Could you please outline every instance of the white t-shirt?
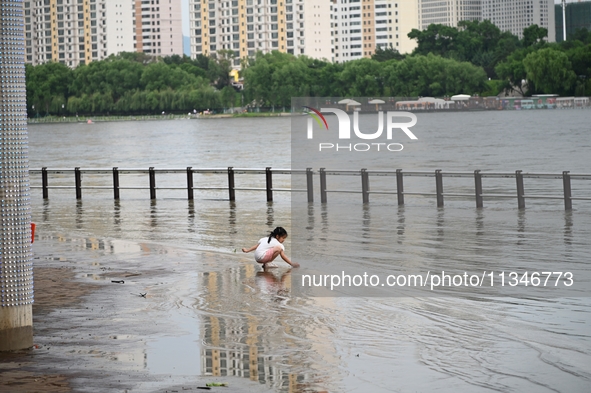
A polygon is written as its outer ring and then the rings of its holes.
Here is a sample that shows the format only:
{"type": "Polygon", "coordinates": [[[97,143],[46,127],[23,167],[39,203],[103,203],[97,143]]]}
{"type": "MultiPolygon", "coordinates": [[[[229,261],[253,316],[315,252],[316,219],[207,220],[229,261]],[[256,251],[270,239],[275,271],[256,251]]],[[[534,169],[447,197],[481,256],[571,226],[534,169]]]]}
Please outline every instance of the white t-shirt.
{"type": "Polygon", "coordinates": [[[274,248],[275,246],[279,245],[284,252],[285,248],[276,238],[272,237],[270,241],[271,242],[268,242],[269,238],[268,237],[264,237],[259,240],[259,243],[254,255],[256,261],[257,260],[258,261],[262,259],[267,251],[270,249],[274,248]]]}

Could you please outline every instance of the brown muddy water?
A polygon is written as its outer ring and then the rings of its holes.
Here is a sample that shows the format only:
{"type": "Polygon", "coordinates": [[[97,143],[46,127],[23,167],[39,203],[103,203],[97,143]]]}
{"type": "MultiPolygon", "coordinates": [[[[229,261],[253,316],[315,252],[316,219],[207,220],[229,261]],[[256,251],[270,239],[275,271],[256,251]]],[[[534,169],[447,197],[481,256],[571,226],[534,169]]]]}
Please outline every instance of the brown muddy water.
{"type": "MultiPolygon", "coordinates": [[[[80,376],[83,368],[101,369],[112,391],[149,391],[199,378],[238,381],[276,392],[411,392],[420,391],[585,392],[591,388],[590,304],[586,281],[568,296],[514,296],[505,292],[496,297],[456,296],[416,296],[399,290],[395,294],[317,297],[297,290],[299,276],[325,260],[338,258],[344,266],[385,274],[391,261],[401,264],[430,260],[447,269],[479,260],[542,261],[545,267],[567,263],[587,273],[591,233],[591,202],[578,201],[573,212],[564,212],[561,202],[543,201],[523,213],[512,203],[496,203],[480,212],[469,202],[454,202],[440,210],[429,200],[410,198],[402,209],[384,197],[362,207],[358,196],[335,199],[336,205],[315,203],[306,218],[308,241],[301,268],[296,271],[279,261],[280,267],[264,273],[240,248],[251,246],[270,229],[280,225],[297,234],[289,194],[276,192],[274,202],[265,202],[264,191],[237,191],[236,202],[227,201],[227,191],[196,191],[195,201],[187,201],[183,190],[158,190],[158,199],[150,202],[148,190],[123,190],[117,202],[109,190],[86,190],[78,202],[72,189],[52,189],[48,200],[42,200],[40,189],[32,188],[32,218],[37,223],[36,266],[73,268],[77,280],[98,286],[96,293],[82,296],[82,304],[104,306],[99,319],[60,318],[59,309],[45,317],[49,323],[64,328],[35,338],[41,346],[60,341],[54,360],[74,354],[79,359],[71,378],[76,391],[98,391],[98,384],[80,376]],[[98,336],[96,352],[81,336],[98,336]],[[347,244],[364,244],[350,252],[347,244]],[[351,214],[341,216],[343,207],[351,214]]],[[[30,168],[182,168],[187,167],[290,168],[290,119],[222,119],[124,123],[37,125],[29,126],[30,168]]],[[[419,114],[417,147],[410,156],[398,155],[394,168],[421,170],[469,170],[563,172],[590,172],[588,111],[538,111],[517,113],[453,113],[454,127],[445,128],[445,114],[419,114]],[[519,125],[515,138],[493,138],[492,132],[519,125]]],[[[199,175],[199,184],[223,186],[228,179],[223,176],[199,175]]],[[[242,175],[239,187],[261,187],[260,175],[242,175]]],[[[158,184],[183,185],[184,177],[159,177],[158,184]]],[[[147,176],[127,175],[125,182],[147,186],[147,176]]],[[[291,246],[299,239],[289,238],[286,242],[288,256],[301,254],[291,246]]],[[[275,187],[289,187],[289,176],[274,178],[275,187]]],[[[73,179],[64,176],[49,182],[55,185],[73,184],[73,179]]],[[[68,374],[59,362],[52,362],[46,369],[68,374]]],[[[98,184],[103,180],[86,174],[83,184],[98,184]]],[[[589,186],[581,185],[577,191],[588,196],[589,186]]],[[[31,185],[40,186],[40,178],[32,177],[31,185]]]]}

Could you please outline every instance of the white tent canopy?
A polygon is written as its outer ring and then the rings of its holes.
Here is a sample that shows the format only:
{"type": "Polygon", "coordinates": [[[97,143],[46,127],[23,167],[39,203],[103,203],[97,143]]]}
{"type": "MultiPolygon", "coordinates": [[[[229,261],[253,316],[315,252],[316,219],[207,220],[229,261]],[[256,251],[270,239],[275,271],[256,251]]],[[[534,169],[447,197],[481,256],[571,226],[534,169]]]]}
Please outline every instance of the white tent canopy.
{"type": "Polygon", "coordinates": [[[465,101],[470,99],[472,97],[469,95],[463,94],[459,94],[451,97],[451,100],[458,101],[465,101]]]}
{"type": "Polygon", "coordinates": [[[373,99],[369,101],[368,100],[368,104],[384,104],[385,102],[385,101],[378,99],[373,99]]]}
{"type": "Polygon", "coordinates": [[[340,101],[338,101],[338,104],[344,104],[346,105],[357,106],[362,104],[354,100],[350,99],[344,99],[340,101]]]}

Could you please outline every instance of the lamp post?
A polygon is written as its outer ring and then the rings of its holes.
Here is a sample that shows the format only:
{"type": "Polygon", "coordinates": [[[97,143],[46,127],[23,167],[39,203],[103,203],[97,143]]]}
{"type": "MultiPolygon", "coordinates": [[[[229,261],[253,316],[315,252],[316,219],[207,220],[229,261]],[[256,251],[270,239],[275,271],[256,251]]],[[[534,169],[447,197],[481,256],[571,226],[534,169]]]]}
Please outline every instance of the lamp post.
{"type": "Polygon", "coordinates": [[[33,346],[32,312],[33,292],[33,274],[32,267],[30,193],[28,166],[27,119],[24,56],[25,51],[23,5],[22,0],[1,0],[0,8],[0,72],[3,76],[0,80],[0,89],[2,93],[0,113],[0,218],[2,225],[0,236],[0,351],[27,348],[33,346]]]}
{"type": "Polygon", "coordinates": [[[566,41],[567,37],[566,28],[566,0],[562,0],[563,21],[563,41],[566,41]]]}

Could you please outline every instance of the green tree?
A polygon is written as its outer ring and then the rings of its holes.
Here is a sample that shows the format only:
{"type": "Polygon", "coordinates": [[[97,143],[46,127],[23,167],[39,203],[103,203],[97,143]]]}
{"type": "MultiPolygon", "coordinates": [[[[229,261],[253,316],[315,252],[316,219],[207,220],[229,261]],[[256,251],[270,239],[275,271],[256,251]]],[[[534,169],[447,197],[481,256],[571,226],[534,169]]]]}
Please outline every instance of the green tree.
{"type": "Polygon", "coordinates": [[[485,88],[486,74],[483,69],[466,62],[459,62],[430,54],[426,56],[410,56],[400,62],[389,64],[386,69],[387,73],[385,82],[391,95],[405,97],[428,96],[442,96],[463,93],[468,94],[481,93],[485,88]]]}
{"type": "Polygon", "coordinates": [[[540,27],[536,24],[533,24],[523,30],[523,46],[527,48],[528,47],[535,45],[543,41],[544,38],[547,38],[548,34],[548,29],[540,27]]]}
{"type": "Polygon", "coordinates": [[[209,62],[207,72],[210,80],[217,89],[221,90],[223,87],[231,85],[230,71],[232,70],[232,63],[234,55],[234,51],[230,50],[222,50],[217,52],[217,54],[213,55],[209,58],[209,62]]]}
{"type": "Polygon", "coordinates": [[[63,64],[56,62],[50,62],[35,66],[25,64],[26,82],[27,110],[30,116],[43,111],[47,114],[57,109],[57,114],[61,109],[61,104],[66,104],[69,94],[69,88],[72,78],[72,70],[63,64]],[[58,104],[58,108],[54,107],[58,104]],[[35,110],[32,109],[35,105],[35,110]]]}
{"type": "Polygon", "coordinates": [[[576,79],[576,75],[572,70],[572,65],[565,53],[551,48],[545,48],[528,54],[523,61],[528,80],[532,80],[538,91],[547,94],[559,93],[560,94],[564,93],[568,94],[573,92],[576,79]]]}
{"type": "Polygon", "coordinates": [[[173,68],[162,62],[152,63],[144,68],[140,81],[141,86],[148,91],[155,91],[169,88],[174,89],[191,86],[193,84],[197,81],[195,76],[191,75],[179,68],[173,68]]]}
{"type": "Polygon", "coordinates": [[[384,83],[382,78],[381,63],[375,60],[363,58],[356,61],[346,62],[340,77],[340,81],[347,87],[348,95],[356,97],[382,96],[384,83]]]}
{"type": "Polygon", "coordinates": [[[524,63],[524,58],[534,51],[532,48],[526,48],[514,52],[504,61],[500,63],[496,66],[495,71],[499,78],[505,82],[504,89],[511,91],[517,91],[522,95],[526,95],[528,91],[527,74],[524,63]]]}
{"type": "Polygon", "coordinates": [[[404,57],[404,55],[400,54],[397,50],[391,47],[387,47],[385,50],[380,47],[378,47],[370,59],[380,62],[384,62],[390,60],[402,60],[404,57]]]}

